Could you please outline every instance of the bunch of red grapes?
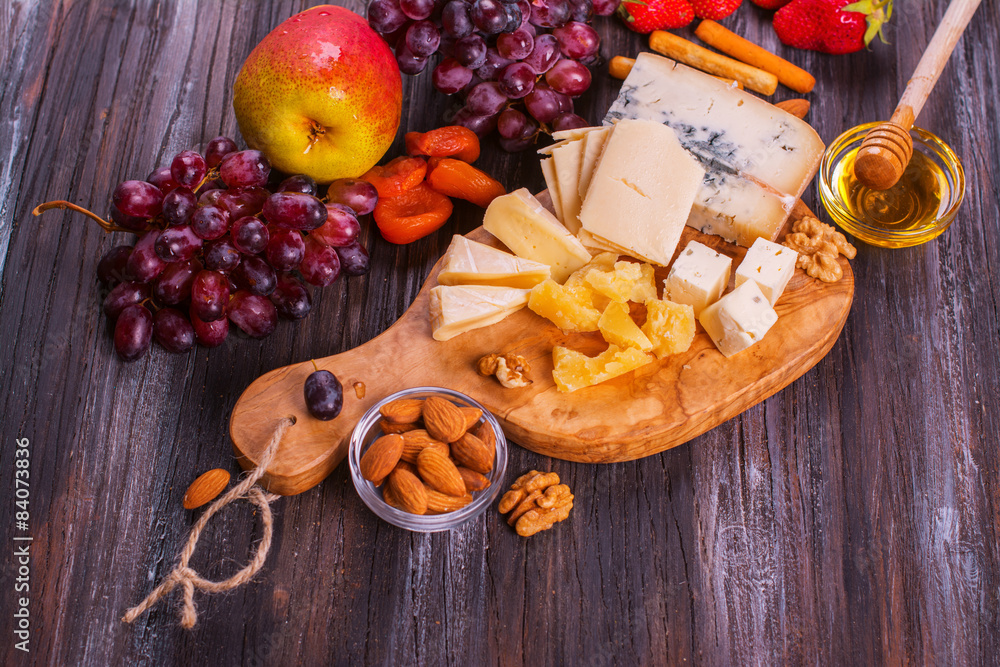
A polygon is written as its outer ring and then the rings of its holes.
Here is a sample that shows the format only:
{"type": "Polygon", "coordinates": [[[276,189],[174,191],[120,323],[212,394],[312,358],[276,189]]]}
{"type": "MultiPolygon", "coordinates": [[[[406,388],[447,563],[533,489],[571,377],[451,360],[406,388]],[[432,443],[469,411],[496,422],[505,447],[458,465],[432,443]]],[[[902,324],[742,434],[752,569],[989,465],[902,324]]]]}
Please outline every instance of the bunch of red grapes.
{"type": "Polygon", "coordinates": [[[593,15],[611,16],[621,0],[371,0],[367,12],[369,24],[394,48],[400,71],[414,76],[425,69],[436,52],[443,56],[432,72],[434,88],[447,95],[459,95],[465,103],[448,122],[469,128],[482,137],[497,129],[501,147],[511,153],[533,146],[540,130],[555,131],[587,126],[588,122],[574,112],[573,100],[589,89],[592,77],[588,66],[599,62],[600,36],[589,24],[593,15]]]}
{"type": "Polygon", "coordinates": [[[154,170],[146,181],[132,180],[121,183],[114,191],[111,219],[116,226],[142,235],[134,246],[118,245],[105,254],[97,266],[98,279],[111,290],[104,302],[104,311],[114,323],[114,349],[123,360],[132,361],[144,356],[154,339],[167,351],[181,354],[197,344],[215,348],[225,340],[232,324],[250,337],[261,338],[275,331],[279,316],[298,320],[308,315],[312,305],[309,285],[324,286],[333,283],[341,273],[360,276],[369,270],[369,253],[359,242],[359,216],[372,212],[377,200],[376,188],[364,181],[344,179],[332,183],[322,201],[315,180],[300,174],[278,181],[263,153],[253,150],[238,151],[233,139],[218,136],[209,143],[203,155],[189,149],[176,154],[169,166],[154,170]]]}

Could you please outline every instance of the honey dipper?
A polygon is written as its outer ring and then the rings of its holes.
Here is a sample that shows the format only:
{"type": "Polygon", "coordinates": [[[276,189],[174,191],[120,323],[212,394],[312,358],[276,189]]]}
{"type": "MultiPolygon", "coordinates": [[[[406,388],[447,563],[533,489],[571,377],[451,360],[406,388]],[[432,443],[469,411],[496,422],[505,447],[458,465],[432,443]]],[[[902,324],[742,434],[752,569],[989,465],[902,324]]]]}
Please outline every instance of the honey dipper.
{"type": "Polygon", "coordinates": [[[890,120],[880,124],[868,132],[856,156],[854,167],[855,177],[872,190],[886,190],[895,185],[903,173],[912,155],[913,143],[909,131],[940,75],[957,42],[977,8],[982,0],[953,0],[921,58],[890,120]]]}

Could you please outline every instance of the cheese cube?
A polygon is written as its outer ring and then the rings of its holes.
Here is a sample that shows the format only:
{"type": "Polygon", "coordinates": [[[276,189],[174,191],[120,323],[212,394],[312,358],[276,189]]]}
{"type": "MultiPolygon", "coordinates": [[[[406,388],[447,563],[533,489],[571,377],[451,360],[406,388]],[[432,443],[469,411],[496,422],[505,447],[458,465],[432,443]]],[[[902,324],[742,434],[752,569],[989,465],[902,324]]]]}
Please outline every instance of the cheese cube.
{"type": "Polygon", "coordinates": [[[438,276],[438,283],[444,285],[489,285],[529,289],[550,276],[550,266],[541,263],[517,257],[487,245],[470,240],[460,235],[455,235],[444,257],[443,264],[438,276]]]}
{"type": "Polygon", "coordinates": [[[735,277],[736,287],[750,280],[756,282],[761,291],[773,306],[781,295],[794,273],[798,254],[791,248],[762,239],[757,239],[747,252],[744,259],[737,269],[735,277]]]}
{"type": "Polygon", "coordinates": [[[444,341],[471,330],[496,323],[527,304],[529,290],[490,286],[448,286],[438,285],[430,290],[429,299],[429,310],[433,339],[440,341],[444,341]]]}
{"type": "Polygon", "coordinates": [[[484,216],[483,226],[509,248],[517,256],[551,266],[551,278],[561,283],[574,271],[587,263],[592,256],[574,235],[569,233],[564,226],[529,193],[527,189],[523,188],[499,197],[491,202],[484,216]]]}
{"type": "Polygon", "coordinates": [[[732,260],[727,256],[717,252],[696,241],[690,241],[674,262],[664,282],[664,298],[677,303],[692,305],[695,315],[699,314],[703,309],[720,298],[728,284],[732,260]]]}
{"type": "Polygon", "coordinates": [[[561,346],[553,347],[553,378],[559,392],[570,392],[608,380],[650,363],[654,360],[652,356],[634,347],[622,348],[611,344],[608,349],[595,357],[590,357],[561,346]]]}
{"type": "Polygon", "coordinates": [[[722,354],[731,357],[761,340],[777,320],[777,314],[760,289],[754,281],[747,281],[713,304],[704,309],[698,319],[722,354]]]}
{"type": "Polygon", "coordinates": [[[580,213],[582,228],[595,235],[627,250],[629,254],[666,266],[671,261],[705,171],[681,145],[672,129],[657,122],[642,120],[622,120],[615,126],[608,139],[594,173],[580,213]]]}
{"type": "Polygon", "coordinates": [[[649,339],[632,320],[629,307],[625,303],[617,302],[611,302],[605,309],[600,318],[598,325],[600,331],[605,341],[623,348],[633,347],[646,351],[650,351],[654,345],[649,339]]]}

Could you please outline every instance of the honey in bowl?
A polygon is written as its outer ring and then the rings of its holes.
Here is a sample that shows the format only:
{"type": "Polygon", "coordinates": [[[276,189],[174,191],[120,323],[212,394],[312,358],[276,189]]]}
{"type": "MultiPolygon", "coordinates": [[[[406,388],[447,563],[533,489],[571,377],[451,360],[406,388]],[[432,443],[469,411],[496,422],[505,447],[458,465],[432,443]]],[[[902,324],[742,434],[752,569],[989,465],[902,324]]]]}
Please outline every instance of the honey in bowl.
{"type": "Polygon", "coordinates": [[[911,131],[914,147],[913,155],[898,183],[888,190],[880,191],[871,189],[861,183],[854,175],[854,161],[867,131],[878,124],[873,123],[849,130],[832,142],[824,156],[820,178],[820,194],[829,214],[840,227],[867,243],[887,247],[903,247],[921,244],[940,235],[953,220],[964,194],[964,175],[958,159],[950,148],[929,132],[916,128],[911,131]]]}

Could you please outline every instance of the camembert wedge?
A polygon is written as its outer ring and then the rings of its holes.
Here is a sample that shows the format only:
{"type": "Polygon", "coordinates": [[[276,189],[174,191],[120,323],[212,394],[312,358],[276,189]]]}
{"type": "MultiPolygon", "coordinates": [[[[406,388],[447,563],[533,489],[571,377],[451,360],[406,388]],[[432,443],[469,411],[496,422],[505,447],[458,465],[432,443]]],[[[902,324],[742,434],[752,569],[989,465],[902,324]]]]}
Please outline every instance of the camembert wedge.
{"type": "Polygon", "coordinates": [[[469,285],[454,286],[438,285],[430,290],[429,310],[433,339],[440,341],[444,341],[471,330],[493,324],[502,320],[512,313],[524,307],[527,303],[530,290],[504,287],[469,285]]]}

